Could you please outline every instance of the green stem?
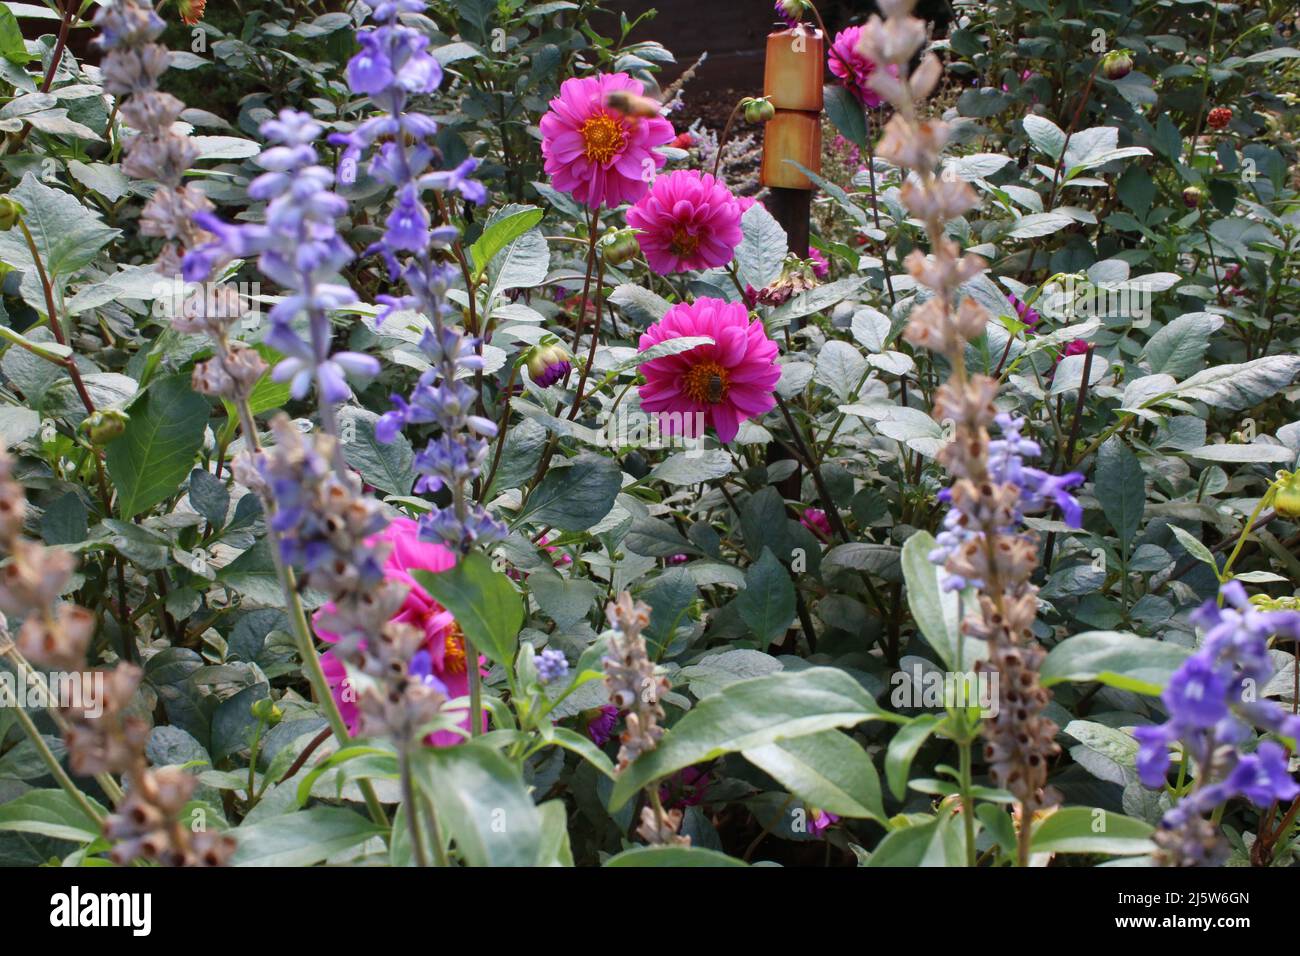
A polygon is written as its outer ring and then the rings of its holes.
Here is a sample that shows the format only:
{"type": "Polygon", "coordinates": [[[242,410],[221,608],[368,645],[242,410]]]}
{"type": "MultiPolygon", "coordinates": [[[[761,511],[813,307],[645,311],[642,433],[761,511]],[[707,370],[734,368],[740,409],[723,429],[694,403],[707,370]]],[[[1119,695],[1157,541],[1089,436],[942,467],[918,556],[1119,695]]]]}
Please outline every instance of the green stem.
{"type": "MultiPolygon", "coordinates": [[[[53,777],[60,786],[80,807],[89,818],[102,825],[104,821],[103,815],[71,779],[45,741],[39,730],[22,705],[16,705],[13,709],[21,726],[53,777]]],[[[4,655],[14,667],[23,687],[30,686],[31,670],[26,661],[19,655],[12,643],[8,643],[4,655]]],[[[3,640],[9,642],[6,635],[3,640]]]]}
{"type": "MultiPolygon", "coordinates": [[[[1230,579],[1231,568],[1239,555],[1257,519],[1264,509],[1273,499],[1275,492],[1275,486],[1271,485],[1256,505],[1250,516],[1243,525],[1237,542],[1219,575],[1221,584],[1230,579]]],[[[1222,606],[1224,596],[1220,595],[1218,603],[1222,606]]]]}

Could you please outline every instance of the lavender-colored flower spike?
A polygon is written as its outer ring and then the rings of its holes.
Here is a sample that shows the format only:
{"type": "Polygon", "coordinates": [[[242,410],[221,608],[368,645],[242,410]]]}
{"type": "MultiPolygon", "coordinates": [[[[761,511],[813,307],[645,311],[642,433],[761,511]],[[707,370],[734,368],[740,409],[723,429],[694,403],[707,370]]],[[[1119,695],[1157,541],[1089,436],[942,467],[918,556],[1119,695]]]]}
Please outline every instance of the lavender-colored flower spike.
{"type": "Polygon", "coordinates": [[[272,371],[276,381],[289,382],[292,396],[302,399],[316,383],[325,430],[333,432],[333,405],[351,396],[345,373],[371,377],[380,371],[377,360],[353,351],[331,354],[329,313],[358,301],[352,289],[337,277],[339,272],[355,255],[336,231],[336,219],[347,212],[347,202],[332,192],[334,174],[319,164],[315,144],[323,128],[307,114],[287,109],[261,126],[261,133],[271,144],[256,160],[265,171],[249,185],[249,196],[267,202],[265,223],[228,224],[208,212],[196,216],[197,223],[215,235],[215,241],[191,251],[184,259],[185,277],[192,281],[203,280],[220,262],[257,255],[259,271],[286,290],[287,295],[269,311],[271,326],[265,342],[287,356],[272,371]],[[303,339],[295,326],[305,315],[309,338],[303,339]]]}
{"type": "Polygon", "coordinates": [[[1273,675],[1267,647],[1270,636],[1300,640],[1300,613],[1262,611],[1252,606],[1239,582],[1229,582],[1220,590],[1227,607],[1209,600],[1191,616],[1205,632],[1200,648],[1174,674],[1162,696],[1168,719],[1160,725],[1134,728],[1139,747],[1137,765],[1141,783],[1153,789],[1165,786],[1171,765],[1170,746],[1177,741],[1199,770],[1195,787],[1166,814],[1155,837],[1158,861],[1170,865],[1202,865],[1221,862],[1227,851],[1216,828],[1204,816],[1239,795],[1260,807],[1295,798],[1300,789],[1288,772],[1284,749],[1272,741],[1262,741],[1252,753],[1242,754],[1239,748],[1254,737],[1253,728],[1291,738],[1300,737],[1300,719],[1271,701],[1257,699],[1256,694],[1273,675]]]}
{"type": "Polygon", "coordinates": [[[392,311],[411,309],[433,320],[420,345],[432,363],[408,398],[393,396],[395,409],[383,415],[376,432],[381,441],[391,441],[407,425],[435,424],[439,433],[415,456],[419,493],[449,492],[450,506],[435,505],[421,519],[422,536],[464,552],[476,544],[503,538],[506,528],[470,497],[470,484],[480,473],[497,430],[494,422],[474,413],[478,396],[472,385],[461,380],[461,373],[483,368],[478,341],[443,321],[448,309],[444,296],[456,273],[433,258],[432,250],[448,248],[457,236],[454,227],[435,227],[422,197],[427,191],[458,192],[466,201],[481,202],[487,197],[484,186],[470,178],[478,163],[471,159],[450,170],[434,170],[436,122],[407,108],[412,96],[432,92],[442,82],[442,69],[429,52],[426,36],[400,23],[399,14],[422,12],[426,4],[413,0],[379,3],[372,16],[378,26],[360,34],[361,49],[348,64],[347,75],[353,92],[368,96],[381,111],[348,133],[335,134],[332,142],[345,147],[341,162],[343,179],[354,176],[359,162],[367,158],[370,176],[394,189],[394,202],[381,238],[366,252],[382,256],[391,277],[405,283],[406,295],[379,297],[381,323],[392,311]]]}

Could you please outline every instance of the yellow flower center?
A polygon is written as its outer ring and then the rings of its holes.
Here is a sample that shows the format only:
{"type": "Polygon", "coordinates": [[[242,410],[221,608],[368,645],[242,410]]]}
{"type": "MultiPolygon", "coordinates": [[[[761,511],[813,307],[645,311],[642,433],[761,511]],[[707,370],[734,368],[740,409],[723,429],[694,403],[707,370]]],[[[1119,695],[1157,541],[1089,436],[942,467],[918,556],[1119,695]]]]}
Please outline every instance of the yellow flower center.
{"type": "Polygon", "coordinates": [[[675,230],[670,244],[670,248],[674,255],[681,257],[693,255],[696,251],[700,243],[699,237],[689,231],[683,226],[679,226],[675,230]]]}
{"type": "Polygon", "coordinates": [[[579,131],[584,141],[586,158],[594,163],[607,164],[624,149],[627,139],[625,127],[621,120],[603,112],[586,120],[579,131]]]}
{"type": "Polygon", "coordinates": [[[728,370],[715,362],[703,362],[691,368],[683,377],[681,387],[686,394],[697,402],[715,404],[722,402],[725,398],[729,389],[728,370]]]}
{"type": "Polygon", "coordinates": [[[467,664],[463,634],[458,624],[453,622],[445,638],[444,669],[450,673],[460,674],[466,672],[467,664]]]}

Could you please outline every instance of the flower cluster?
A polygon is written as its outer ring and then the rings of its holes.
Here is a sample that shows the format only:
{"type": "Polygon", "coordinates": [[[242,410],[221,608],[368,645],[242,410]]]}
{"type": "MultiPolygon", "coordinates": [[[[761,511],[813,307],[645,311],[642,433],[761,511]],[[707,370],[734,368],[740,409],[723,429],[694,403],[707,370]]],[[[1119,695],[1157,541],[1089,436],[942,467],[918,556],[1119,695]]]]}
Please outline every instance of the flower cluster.
{"type": "Polygon", "coordinates": [[[205,240],[207,235],[193,217],[213,208],[201,189],[183,184],[184,175],[199,154],[191,140],[173,129],[185,105],[172,95],[157,90],[158,81],[170,64],[170,52],[155,41],[166,27],[148,0],[116,0],[101,7],[94,20],[101,33],[98,42],[106,51],[101,67],[105,91],[120,98],[119,113],[134,132],[125,142],[122,171],[133,178],[156,181],[159,186],[140,214],[141,234],[164,238],[165,245],[156,267],[165,275],[179,274],[181,252],[205,240]]]}
{"type": "Polygon", "coordinates": [[[48,548],[21,535],[27,504],[22,486],[12,479],[9,457],[0,452],[0,552],[10,557],[0,574],[0,606],[6,614],[26,616],[15,643],[10,637],[6,618],[0,614],[0,654],[26,679],[30,679],[30,665],[64,671],[75,683],[63,704],[50,697],[45,701],[53,721],[63,734],[69,768],[75,775],[100,777],[101,785],[117,790],[107,774],[121,774],[130,790],[103,824],[104,834],[114,844],[109,857],[121,866],[141,858],[170,866],[222,866],[235,850],[235,840],[221,832],[193,831],[179,820],[197,779],[181,769],[156,770],[148,766],[144,751],[152,728],[146,719],[133,712],[144,673],[140,667],[125,661],[103,674],[88,670],[86,656],[95,623],[92,613],[76,605],[57,602],[74,568],[69,552],[48,548]]]}
{"type": "Polygon", "coordinates": [[[470,177],[478,162],[472,159],[449,171],[434,168],[439,155],[432,141],[438,127],[432,119],[409,109],[410,97],[435,91],[444,76],[422,33],[399,22],[399,13],[421,13],[426,5],[418,0],[396,0],[377,5],[372,15],[378,25],[359,34],[362,50],[348,62],[348,81],[354,92],[370,98],[383,112],[362,122],[353,132],[335,135],[334,142],[345,147],[342,163],[352,176],[357,162],[369,155],[368,174],[394,190],[395,202],[381,238],[367,251],[381,254],[393,279],[400,279],[408,290],[406,295],[378,297],[384,307],[380,322],[395,310],[412,309],[433,319],[420,344],[432,366],[423,373],[409,399],[392,396],[397,408],[384,415],[376,432],[381,441],[390,441],[407,425],[434,424],[438,433],[416,457],[417,492],[449,492],[450,506],[435,505],[421,519],[421,535],[461,551],[504,537],[505,527],[469,495],[470,484],[479,473],[488,455],[488,441],[498,433],[495,422],[475,413],[478,393],[461,375],[483,369],[479,340],[444,322],[446,291],[455,275],[452,268],[433,259],[432,251],[448,248],[458,235],[454,225],[434,226],[423,198],[425,191],[456,192],[469,203],[486,199],[485,187],[470,177]]]}
{"type": "MultiPolygon", "coordinates": [[[[978,589],[977,613],[963,620],[963,632],[988,641],[990,665],[999,671],[999,711],[983,725],[991,779],[1017,797],[1024,820],[1051,800],[1046,790],[1048,762],[1057,752],[1056,725],[1043,714],[1051,696],[1038,680],[1043,653],[1031,631],[1037,612],[1037,590],[1029,581],[1038,559],[1035,538],[1019,530],[1021,511],[1055,502],[1077,521],[1078,507],[1066,491],[1082,479],[1075,475],[1056,478],[1023,465],[1023,456],[1038,454],[1038,446],[1020,435],[1021,421],[996,414],[997,381],[986,376],[968,374],[961,359],[967,342],[981,335],[990,318],[986,310],[958,290],[987,266],[978,256],[964,255],[946,233],[945,224],[975,206],[978,198],[965,182],[940,178],[935,172],[951,129],[944,121],[918,118],[916,106],[936,89],[943,69],[933,53],[927,53],[909,77],[909,63],[926,41],[926,24],[911,15],[912,0],[889,0],[880,4],[887,17],[872,16],[858,32],[853,50],[871,68],[850,74],[896,108],[876,152],[881,158],[915,174],[907,178],[898,196],[906,209],[925,224],[931,254],[914,249],[905,260],[911,276],[931,294],[912,311],[905,334],[909,341],[947,357],[953,375],[936,393],[934,416],[954,423],[955,432],[938,457],[955,480],[943,499],[952,506],[932,559],[945,565],[952,586],[972,585],[978,589]],[[1004,432],[1001,442],[990,441],[989,430],[996,422],[1004,432]]],[[[832,69],[847,82],[854,59],[832,50],[832,69]]],[[[1022,864],[1028,861],[1028,826],[1022,828],[1019,851],[1022,864]]]]}
{"type": "Polygon", "coordinates": [[[234,464],[237,480],[261,496],[269,514],[269,528],[275,534],[282,561],[303,570],[306,582],[337,600],[372,596],[385,579],[383,568],[386,553],[368,539],[388,524],[376,499],[363,494],[359,476],[333,466],[337,440],[323,432],[307,436],[283,413],[270,423],[275,445],[265,451],[240,456],[234,464]]]}
{"type": "Polygon", "coordinates": [[[184,276],[189,281],[203,281],[220,262],[257,255],[259,270],[289,293],[270,310],[271,328],[265,342],[287,356],[272,371],[276,381],[289,382],[292,396],[302,399],[316,382],[324,427],[333,432],[333,405],[352,395],[344,373],[373,377],[380,370],[376,359],[358,352],[331,353],[330,312],[354,304],[358,297],[337,274],[354,257],[351,249],[337,233],[336,219],[346,213],[347,203],[332,192],[334,174],[319,164],[314,144],[324,130],[307,114],[287,109],[261,125],[261,133],[272,145],[256,159],[264,171],[247,188],[251,198],[267,202],[265,223],[228,224],[209,212],[197,215],[196,222],[215,235],[215,240],[189,252],[184,259],[184,276]],[[295,325],[306,315],[310,338],[302,339],[295,325]]]}
{"type": "Polygon", "coordinates": [[[1216,827],[1206,825],[1205,814],[1240,795],[1262,809],[1274,801],[1288,801],[1300,794],[1300,787],[1288,772],[1286,750],[1272,741],[1261,742],[1252,753],[1242,754],[1238,748],[1253,737],[1252,728],[1294,739],[1300,738],[1300,718],[1257,696],[1274,671],[1267,648],[1270,636],[1300,641],[1300,613],[1292,611],[1262,611],[1251,605],[1241,584],[1232,580],[1220,589],[1226,608],[1211,599],[1192,615],[1193,622],[1205,632],[1200,647],[1174,674],[1162,696],[1168,718],[1161,724],[1134,728],[1134,735],[1140,744],[1137,765],[1141,781],[1150,788],[1164,787],[1171,764],[1170,746],[1180,742],[1184,759],[1193,760],[1199,771],[1194,789],[1165,814],[1156,837],[1159,863],[1178,866],[1215,865],[1226,857],[1226,847],[1216,827]]]}
{"type": "Polygon", "coordinates": [[[776,362],[777,348],[760,321],[753,320],[743,304],[705,297],[675,305],[638,339],[641,352],[675,338],[705,336],[714,342],[645,362],[641,368],[647,382],[638,389],[644,411],[659,414],[664,431],[690,438],[702,437],[696,429],[697,418],[713,428],[721,442],[729,442],[736,437],[741,421],[767,414],[775,405],[773,392],[782,372],[776,362]]]}

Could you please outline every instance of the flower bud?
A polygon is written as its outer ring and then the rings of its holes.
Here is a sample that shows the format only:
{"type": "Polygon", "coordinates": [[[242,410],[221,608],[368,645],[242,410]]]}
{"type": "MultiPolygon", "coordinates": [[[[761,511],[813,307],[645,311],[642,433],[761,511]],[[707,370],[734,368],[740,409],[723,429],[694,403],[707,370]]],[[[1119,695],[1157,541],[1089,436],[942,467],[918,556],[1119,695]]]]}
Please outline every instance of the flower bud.
{"type": "Polygon", "coordinates": [[[745,121],[752,124],[763,124],[775,117],[775,108],[767,97],[760,98],[746,98],[742,103],[745,121]]]}
{"type": "Polygon", "coordinates": [[[130,417],[123,411],[116,409],[103,409],[94,412],[81,422],[80,429],[92,445],[103,447],[122,436],[130,417]]]}
{"type": "Polygon", "coordinates": [[[548,388],[565,377],[572,368],[570,356],[566,349],[557,342],[540,343],[529,352],[526,363],[530,376],[535,384],[542,388],[548,388]]]}
{"type": "Polygon", "coordinates": [[[1132,57],[1127,50],[1114,50],[1107,53],[1102,59],[1102,68],[1105,76],[1111,80],[1120,80],[1131,72],[1133,65],[1132,57]]]}
{"type": "Polygon", "coordinates": [[[275,726],[280,723],[284,715],[282,710],[271,698],[264,698],[254,701],[250,707],[250,713],[254,718],[271,726],[275,726]]]}
{"type": "Polygon", "coordinates": [[[1275,491],[1273,502],[1273,508],[1277,515],[1289,518],[1300,517],[1300,472],[1290,473],[1283,471],[1278,473],[1277,480],[1274,485],[1275,491]]]}
{"type": "Polygon", "coordinates": [[[1185,205],[1190,209],[1195,209],[1200,206],[1203,194],[1202,190],[1196,186],[1187,186],[1182,193],[1182,198],[1185,205]]]}
{"type": "Polygon", "coordinates": [[[7,231],[13,227],[25,211],[19,203],[6,196],[0,196],[0,231],[7,231]]]}
{"type": "Polygon", "coordinates": [[[606,237],[603,246],[604,261],[611,265],[619,265],[632,259],[640,250],[639,244],[632,230],[624,229],[612,233],[606,237]]]}

